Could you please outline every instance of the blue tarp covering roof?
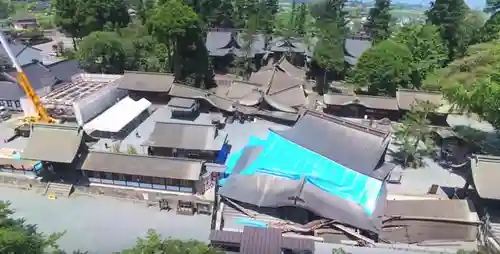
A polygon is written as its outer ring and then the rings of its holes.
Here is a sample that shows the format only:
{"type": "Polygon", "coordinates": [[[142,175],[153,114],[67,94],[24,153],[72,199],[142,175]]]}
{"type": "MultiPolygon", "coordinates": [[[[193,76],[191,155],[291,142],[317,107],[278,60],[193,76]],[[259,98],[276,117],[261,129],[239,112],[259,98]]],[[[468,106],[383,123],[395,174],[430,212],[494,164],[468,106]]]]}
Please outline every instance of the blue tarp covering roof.
{"type": "MultiPolygon", "coordinates": [[[[304,177],[307,184],[311,184],[326,192],[339,198],[353,202],[360,205],[365,213],[371,215],[376,208],[378,197],[382,187],[382,181],[370,177],[345,167],[327,158],[300,146],[288,140],[273,132],[270,132],[267,140],[261,140],[252,136],[247,146],[263,146],[263,150],[252,163],[238,174],[242,175],[267,174],[293,180],[299,180],[304,177]]],[[[231,172],[239,158],[242,152],[238,152],[229,157],[227,166],[229,172],[231,172]]]]}

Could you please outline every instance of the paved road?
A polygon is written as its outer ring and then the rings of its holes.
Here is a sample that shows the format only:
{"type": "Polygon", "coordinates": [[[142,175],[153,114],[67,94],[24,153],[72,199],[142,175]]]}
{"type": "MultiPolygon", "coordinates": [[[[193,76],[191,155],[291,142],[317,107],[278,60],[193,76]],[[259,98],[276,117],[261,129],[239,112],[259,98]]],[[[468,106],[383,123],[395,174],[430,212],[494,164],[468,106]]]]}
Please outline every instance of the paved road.
{"type": "Polygon", "coordinates": [[[207,216],[187,216],[177,215],[174,211],[166,212],[161,212],[153,208],[146,208],[144,204],[121,201],[106,197],[81,197],[61,198],[53,201],[33,192],[9,188],[0,187],[0,200],[10,200],[17,216],[24,217],[28,223],[37,224],[40,231],[48,233],[67,231],[59,242],[62,248],[68,251],[80,250],[98,254],[111,253],[132,246],[137,238],[142,236],[150,229],[154,229],[164,236],[179,239],[196,239],[202,241],[208,241],[211,217],[207,216]]]}

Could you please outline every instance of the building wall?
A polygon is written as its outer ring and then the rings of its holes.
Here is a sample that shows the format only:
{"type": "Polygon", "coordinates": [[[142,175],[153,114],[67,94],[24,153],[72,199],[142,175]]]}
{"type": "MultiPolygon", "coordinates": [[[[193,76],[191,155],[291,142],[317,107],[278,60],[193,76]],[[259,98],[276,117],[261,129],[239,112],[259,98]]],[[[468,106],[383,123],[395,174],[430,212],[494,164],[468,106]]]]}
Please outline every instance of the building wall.
{"type": "Polygon", "coordinates": [[[22,21],[13,23],[13,25],[16,30],[23,30],[31,28],[33,28],[37,27],[37,23],[36,20],[32,20],[34,21],[22,21]]]}
{"type": "Polygon", "coordinates": [[[88,179],[90,183],[96,183],[130,187],[161,190],[178,192],[187,193],[195,193],[195,181],[185,180],[172,179],[157,177],[152,177],[136,175],[131,175],[112,173],[100,172],[94,171],[84,170],[84,174],[88,179]]]}
{"type": "Polygon", "coordinates": [[[126,91],[118,89],[116,85],[111,85],[110,85],[87,97],[79,101],[73,103],[73,107],[76,120],[78,124],[83,125],[103,112],[115,104],[126,95],[126,91]]]}
{"type": "Polygon", "coordinates": [[[185,158],[205,160],[208,162],[215,162],[217,156],[219,151],[192,150],[188,149],[171,148],[159,147],[150,147],[151,154],[149,155],[159,156],[172,157],[185,158]]]}
{"type": "Polygon", "coordinates": [[[374,109],[368,108],[358,105],[345,105],[347,106],[339,105],[329,105],[324,109],[324,113],[325,113],[337,116],[345,117],[360,118],[364,118],[365,114],[369,119],[379,120],[384,118],[388,118],[391,120],[396,121],[400,119],[400,115],[399,111],[388,110],[382,109],[374,109]]]}
{"type": "Polygon", "coordinates": [[[2,106],[10,110],[17,111],[23,111],[22,106],[20,100],[1,100],[0,98],[0,107],[2,106]]]}

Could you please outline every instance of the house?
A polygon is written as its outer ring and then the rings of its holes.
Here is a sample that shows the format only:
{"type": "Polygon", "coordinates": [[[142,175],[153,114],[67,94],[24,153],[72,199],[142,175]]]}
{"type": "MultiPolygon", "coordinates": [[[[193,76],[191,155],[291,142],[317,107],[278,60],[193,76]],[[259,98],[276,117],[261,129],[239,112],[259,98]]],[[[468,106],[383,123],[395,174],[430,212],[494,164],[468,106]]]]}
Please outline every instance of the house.
{"type": "MultiPolygon", "coordinates": [[[[28,45],[23,44],[17,41],[12,40],[8,40],[9,46],[10,49],[20,65],[22,66],[30,64],[34,61],[38,61],[42,62],[43,58],[41,50],[35,48],[28,45]]],[[[0,56],[4,57],[8,59],[9,59],[8,55],[4,48],[0,45],[0,56]]]]}
{"type": "Polygon", "coordinates": [[[209,197],[205,197],[204,195],[210,185],[209,183],[214,181],[211,174],[205,170],[204,161],[190,159],[152,156],[104,152],[98,151],[89,151],[86,155],[82,157],[82,161],[80,168],[83,175],[89,182],[90,186],[110,187],[113,188],[131,188],[136,191],[138,188],[151,195],[157,195],[158,200],[163,199],[174,200],[178,202],[177,206],[191,209],[195,208],[198,213],[206,213],[210,214],[212,210],[211,205],[214,201],[209,197]]]}
{"type": "Polygon", "coordinates": [[[26,147],[21,155],[23,159],[63,164],[72,164],[78,162],[83,151],[84,133],[83,129],[78,126],[74,126],[59,124],[34,124],[31,126],[30,135],[26,147]]]}
{"type": "MultiPolygon", "coordinates": [[[[367,36],[352,36],[347,38],[346,39],[344,45],[344,56],[345,62],[351,66],[355,66],[358,60],[365,51],[369,49],[372,45],[371,39],[367,36]]],[[[305,53],[310,61],[314,55],[314,50],[319,39],[314,37],[309,44],[308,51],[305,53]]]]}
{"type": "MultiPolygon", "coordinates": [[[[78,62],[75,60],[70,60],[62,61],[49,65],[45,65],[41,62],[31,60],[30,63],[22,66],[23,71],[26,75],[31,85],[39,96],[43,96],[51,92],[56,85],[69,81],[72,76],[84,71],[78,67],[78,62]]],[[[24,91],[15,81],[17,76],[17,72],[15,69],[11,69],[4,73],[4,81],[0,81],[0,105],[15,111],[23,111],[21,100],[26,96],[24,91]]]]}
{"type": "Polygon", "coordinates": [[[12,24],[15,30],[23,30],[30,29],[38,27],[38,23],[35,16],[30,14],[18,14],[12,18],[12,24]]]}
{"type": "Polygon", "coordinates": [[[399,108],[403,114],[412,110],[413,107],[418,107],[418,104],[422,102],[428,102],[436,106],[435,111],[428,116],[428,120],[434,125],[443,126],[448,126],[446,119],[450,113],[452,106],[448,103],[440,92],[421,91],[417,90],[402,89],[398,89],[396,93],[396,98],[399,108]]]}
{"type": "Polygon", "coordinates": [[[227,133],[221,131],[214,125],[188,124],[168,122],[156,122],[154,129],[148,140],[142,146],[149,146],[150,155],[186,158],[197,159],[201,159],[210,162],[214,162],[216,158],[223,146],[227,141],[227,133]]]}
{"type": "Polygon", "coordinates": [[[323,101],[326,106],[323,110],[326,113],[342,117],[363,118],[365,117],[371,119],[380,119],[387,118],[394,121],[400,119],[400,112],[396,98],[392,97],[359,95],[353,94],[330,93],[323,96],[323,101]]]}
{"type": "Polygon", "coordinates": [[[134,99],[139,99],[144,98],[152,102],[156,102],[163,103],[168,102],[169,98],[169,92],[174,83],[175,78],[173,74],[164,73],[144,72],[136,72],[126,71],[122,77],[114,82],[118,84],[118,88],[127,91],[129,96],[134,99]]]}
{"type": "MultiPolygon", "coordinates": [[[[240,207],[236,210],[251,210],[248,214],[257,213],[255,223],[263,222],[258,218],[266,218],[264,223],[271,227],[278,226],[282,220],[290,220],[298,223],[291,227],[302,228],[296,232],[309,232],[311,227],[317,228],[328,220],[332,220],[344,225],[359,229],[367,234],[380,232],[382,225],[381,216],[384,210],[386,195],[385,179],[395,166],[383,160],[390,140],[390,132],[380,130],[313,111],[306,111],[294,127],[284,131],[270,131],[266,140],[255,139],[246,145],[241,152],[236,154],[237,158],[228,158],[237,162],[233,165],[229,165],[225,173],[228,177],[220,182],[219,194],[227,206],[240,207]],[[269,216],[277,216],[276,220],[269,220],[269,216]],[[348,178],[354,180],[341,180],[348,178]]],[[[224,225],[228,225],[237,218],[223,212],[224,225]]]]}

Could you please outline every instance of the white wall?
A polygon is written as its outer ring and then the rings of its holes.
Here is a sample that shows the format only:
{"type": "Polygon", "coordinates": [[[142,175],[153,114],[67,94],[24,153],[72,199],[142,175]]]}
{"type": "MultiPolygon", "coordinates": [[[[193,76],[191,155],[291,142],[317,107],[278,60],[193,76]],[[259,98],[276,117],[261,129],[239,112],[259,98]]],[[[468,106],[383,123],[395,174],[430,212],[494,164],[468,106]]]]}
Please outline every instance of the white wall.
{"type": "Polygon", "coordinates": [[[115,84],[111,84],[77,102],[73,102],[73,108],[77,123],[82,126],[103,112],[110,107],[115,104],[121,99],[126,96],[126,91],[122,90],[119,90],[115,84]]]}

